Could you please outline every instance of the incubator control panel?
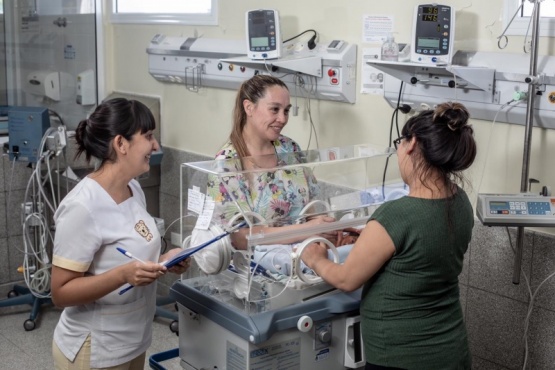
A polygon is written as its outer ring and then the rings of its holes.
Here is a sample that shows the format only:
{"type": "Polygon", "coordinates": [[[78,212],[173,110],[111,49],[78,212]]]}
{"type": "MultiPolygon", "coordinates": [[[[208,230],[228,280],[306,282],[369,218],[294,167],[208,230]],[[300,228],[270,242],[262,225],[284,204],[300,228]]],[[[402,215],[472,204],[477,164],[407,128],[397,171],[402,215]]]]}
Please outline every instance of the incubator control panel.
{"type": "Polygon", "coordinates": [[[478,217],[483,224],[487,226],[525,226],[548,227],[555,226],[555,197],[542,196],[531,194],[479,194],[476,210],[478,217]]]}

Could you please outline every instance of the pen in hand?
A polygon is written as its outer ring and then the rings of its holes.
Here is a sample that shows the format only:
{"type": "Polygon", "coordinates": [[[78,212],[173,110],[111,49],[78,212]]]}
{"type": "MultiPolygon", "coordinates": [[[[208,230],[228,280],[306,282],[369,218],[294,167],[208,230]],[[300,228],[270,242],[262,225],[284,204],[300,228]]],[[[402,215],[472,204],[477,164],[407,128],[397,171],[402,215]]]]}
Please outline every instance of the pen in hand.
{"type": "MultiPolygon", "coordinates": [[[[124,255],[129,258],[134,259],[144,264],[145,264],[145,262],[137,257],[136,257],[124,249],[119,247],[116,247],[117,250],[124,255]]],[[[119,295],[121,295],[123,294],[134,287],[133,285],[129,284],[128,286],[124,288],[119,291],[119,295]]]]}
{"type": "Polygon", "coordinates": [[[145,262],[124,249],[119,247],[116,247],[117,250],[124,255],[129,258],[134,259],[144,264],[145,264],[145,262]]]}

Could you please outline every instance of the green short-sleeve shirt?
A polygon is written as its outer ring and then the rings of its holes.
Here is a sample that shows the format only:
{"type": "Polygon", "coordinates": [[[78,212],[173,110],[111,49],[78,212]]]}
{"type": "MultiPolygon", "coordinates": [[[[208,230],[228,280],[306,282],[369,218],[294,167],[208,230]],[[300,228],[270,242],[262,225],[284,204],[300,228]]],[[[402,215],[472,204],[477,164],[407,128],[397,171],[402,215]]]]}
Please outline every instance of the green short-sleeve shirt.
{"type": "Polygon", "coordinates": [[[397,252],[363,288],[361,307],[362,324],[366,361],[374,364],[409,369],[470,369],[471,360],[468,348],[466,331],[459,299],[459,285],[458,278],[463,266],[463,258],[470,242],[474,220],[472,207],[465,192],[458,187],[456,195],[448,199],[424,199],[407,196],[384,204],[374,212],[370,220],[375,220],[383,226],[393,241],[397,252]]]}

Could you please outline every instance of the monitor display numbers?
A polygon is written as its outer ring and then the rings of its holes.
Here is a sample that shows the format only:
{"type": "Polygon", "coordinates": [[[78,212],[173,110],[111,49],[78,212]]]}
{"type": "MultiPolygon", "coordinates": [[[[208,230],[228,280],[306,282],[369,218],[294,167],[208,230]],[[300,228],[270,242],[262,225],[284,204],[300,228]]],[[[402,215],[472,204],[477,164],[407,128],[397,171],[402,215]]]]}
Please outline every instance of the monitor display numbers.
{"type": "Polygon", "coordinates": [[[252,19],[252,23],[257,25],[264,24],[265,20],[266,22],[266,17],[264,13],[262,12],[253,12],[251,19],[252,19]]]}
{"type": "Polygon", "coordinates": [[[422,8],[423,12],[421,17],[422,21],[429,22],[437,22],[438,18],[438,7],[426,7],[426,6],[422,8]]]}

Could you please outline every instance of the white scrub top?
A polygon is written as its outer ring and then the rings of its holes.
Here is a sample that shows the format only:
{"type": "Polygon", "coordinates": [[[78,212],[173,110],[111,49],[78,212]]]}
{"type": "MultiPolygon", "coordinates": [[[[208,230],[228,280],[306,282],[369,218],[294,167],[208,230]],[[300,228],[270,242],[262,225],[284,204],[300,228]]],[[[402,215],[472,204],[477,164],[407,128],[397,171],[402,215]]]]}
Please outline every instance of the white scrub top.
{"type": "MultiPolygon", "coordinates": [[[[64,198],[54,215],[56,227],[53,256],[53,265],[73,271],[83,272],[87,275],[97,275],[131,261],[127,257],[117,251],[116,247],[123,248],[142,260],[159,261],[161,238],[154,220],[146,210],[145,196],[137,180],[128,183],[133,196],[118,205],[96,181],[87,177],[80,181],[72,191],[64,198]]],[[[59,348],[72,362],[88,335],[91,334],[91,367],[98,368],[115,366],[128,361],[145,352],[151,343],[151,326],[155,312],[156,282],[143,287],[135,287],[122,295],[117,294],[127,284],[90,304],[65,308],[54,332],[54,339],[59,348]]]]}

